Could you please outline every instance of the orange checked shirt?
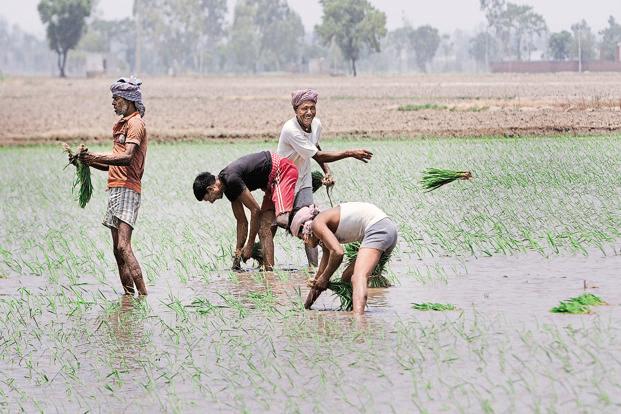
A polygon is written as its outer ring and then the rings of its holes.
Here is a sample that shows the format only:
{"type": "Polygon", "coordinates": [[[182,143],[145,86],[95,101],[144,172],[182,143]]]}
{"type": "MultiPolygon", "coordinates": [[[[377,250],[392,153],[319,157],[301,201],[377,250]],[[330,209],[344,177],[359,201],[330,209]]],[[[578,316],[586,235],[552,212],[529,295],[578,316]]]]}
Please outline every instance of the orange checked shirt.
{"type": "Polygon", "coordinates": [[[147,149],[147,135],[144,122],[138,112],[134,113],[119,120],[113,127],[113,154],[125,153],[127,143],[132,143],[138,145],[131,162],[129,166],[110,166],[108,172],[108,188],[112,188],[123,187],[131,189],[139,193],[141,192],[141,179],[143,175],[147,149]]]}

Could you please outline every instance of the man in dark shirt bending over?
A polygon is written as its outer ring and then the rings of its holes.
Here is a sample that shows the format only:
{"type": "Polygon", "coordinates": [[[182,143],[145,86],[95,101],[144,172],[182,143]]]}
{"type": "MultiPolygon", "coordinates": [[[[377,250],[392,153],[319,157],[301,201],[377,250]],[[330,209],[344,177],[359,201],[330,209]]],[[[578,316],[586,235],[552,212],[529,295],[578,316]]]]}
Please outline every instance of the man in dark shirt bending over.
{"type": "MultiPolygon", "coordinates": [[[[289,215],[293,207],[296,183],[298,179],[298,170],[293,162],[274,153],[265,151],[241,157],[221,170],[217,177],[208,172],[203,172],[196,177],[193,186],[194,194],[198,201],[206,201],[212,203],[224,196],[231,202],[232,210],[237,222],[237,238],[233,270],[240,269],[240,259],[245,261],[251,257],[254,243],[258,232],[261,214],[265,211],[274,209],[276,214],[276,222],[280,227],[287,228],[289,219],[289,215]],[[264,201],[261,207],[250,192],[260,188],[269,195],[273,205],[264,201]],[[250,210],[250,229],[244,210],[244,206],[250,210]]],[[[266,237],[271,237],[271,232],[267,230],[266,234],[259,234],[261,241],[266,237]]],[[[266,270],[271,270],[273,263],[265,262],[266,270]]]]}

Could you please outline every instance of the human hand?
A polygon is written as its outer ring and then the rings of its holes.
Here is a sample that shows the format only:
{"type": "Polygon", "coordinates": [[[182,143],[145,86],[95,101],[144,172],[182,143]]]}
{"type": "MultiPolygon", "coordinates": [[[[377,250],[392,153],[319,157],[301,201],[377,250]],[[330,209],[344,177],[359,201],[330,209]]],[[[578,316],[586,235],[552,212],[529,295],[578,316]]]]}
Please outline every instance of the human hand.
{"type": "Polygon", "coordinates": [[[77,154],[77,157],[81,163],[86,165],[90,165],[96,161],[96,155],[92,153],[90,153],[86,150],[82,151],[77,154]]]}
{"type": "Polygon", "coordinates": [[[321,277],[314,277],[316,278],[309,279],[307,283],[308,283],[311,289],[315,289],[321,292],[326,290],[329,282],[329,279],[321,277]]]}
{"type": "Polygon", "coordinates": [[[322,180],[322,184],[327,187],[331,187],[335,184],[335,180],[332,174],[330,173],[329,173],[325,175],[322,180]]]}
{"type": "Polygon", "coordinates": [[[354,150],[350,150],[350,156],[366,163],[372,158],[373,154],[373,153],[365,149],[358,149],[354,150]]]}

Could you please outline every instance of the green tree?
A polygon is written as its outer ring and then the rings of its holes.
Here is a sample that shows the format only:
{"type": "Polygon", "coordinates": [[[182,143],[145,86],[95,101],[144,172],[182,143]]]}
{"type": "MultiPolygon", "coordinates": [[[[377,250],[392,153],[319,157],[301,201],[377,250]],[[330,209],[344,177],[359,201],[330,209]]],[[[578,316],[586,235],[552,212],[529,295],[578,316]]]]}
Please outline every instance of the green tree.
{"type": "Polygon", "coordinates": [[[415,53],[415,58],[417,66],[424,72],[427,72],[427,64],[432,61],[437,51],[441,41],[441,38],[438,30],[431,26],[425,25],[419,27],[412,32],[412,38],[411,42],[415,53]]]}
{"type": "Polygon", "coordinates": [[[505,53],[514,55],[518,60],[522,60],[522,53],[525,45],[529,56],[533,46],[534,39],[543,35],[547,30],[547,26],[543,17],[539,14],[535,13],[532,6],[520,5],[502,0],[480,0],[481,9],[485,12],[488,22],[488,26],[493,32],[503,47],[505,53]]]}
{"type": "Polygon", "coordinates": [[[322,22],[314,28],[326,46],[330,45],[332,41],[336,42],[346,59],[350,61],[353,75],[357,76],[356,62],[360,57],[361,51],[366,48],[370,51],[380,52],[380,41],[386,34],[386,14],[376,9],[366,0],[321,0],[323,11],[322,22]]]}
{"type": "Polygon", "coordinates": [[[231,29],[229,47],[237,65],[247,70],[281,70],[288,64],[296,63],[301,56],[303,51],[304,28],[300,16],[290,8],[285,0],[243,0],[237,2],[231,29]]]}
{"type": "Polygon", "coordinates": [[[41,0],[38,6],[38,11],[41,19],[46,28],[47,39],[50,47],[57,55],[57,61],[60,77],[66,77],[65,69],[67,57],[69,50],[75,48],[86,29],[85,23],[86,19],[91,14],[91,0],[41,0]]]}
{"type": "Polygon", "coordinates": [[[487,65],[491,61],[499,59],[499,48],[496,40],[493,36],[486,32],[481,32],[471,39],[468,51],[469,55],[476,61],[479,66],[487,65]]]}
{"type": "Polygon", "coordinates": [[[593,60],[596,56],[596,44],[597,42],[594,34],[591,28],[584,19],[580,22],[576,23],[571,26],[574,40],[572,50],[572,55],[583,62],[593,60]]]}
{"type": "Polygon", "coordinates": [[[224,18],[227,9],[226,1],[216,0],[150,0],[149,2],[141,1],[139,10],[135,10],[135,14],[139,14],[141,35],[155,50],[159,58],[160,64],[169,69],[203,72],[206,66],[214,64],[214,53],[219,43],[224,37],[224,18]]]}
{"type": "Polygon", "coordinates": [[[548,48],[551,55],[553,59],[558,60],[565,60],[570,57],[573,40],[572,34],[565,30],[560,32],[551,34],[548,43],[548,48]]]}
{"type": "Polygon", "coordinates": [[[599,33],[602,35],[601,51],[602,53],[602,58],[608,60],[613,60],[613,61],[617,59],[617,53],[618,45],[621,41],[621,25],[617,23],[614,17],[610,16],[608,20],[608,27],[599,33]]]}
{"type": "Polygon", "coordinates": [[[259,41],[259,34],[258,29],[254,23],[256,12],[256,6],[250,1],[239,1],[235,7],[233,21],[230,32],[229,48],[236,64],[241,67],[256,72],[257,69],[256,64],[258,59],[259,41]]]}
{"type": "Polygon", "coordinates": [[[541,15],[534,12],[532,6],[523,5],[519,5],[512,3],[507,3],[506,8],[503,14],[504,25],[510,29],[513,40],[515,55],[518,61],[522,61],[522,52],[525,40],[529,58],[532,48],[532,41],[534,37],[543,35],[547,30],[547,26],[544,19],[541,15]]]}

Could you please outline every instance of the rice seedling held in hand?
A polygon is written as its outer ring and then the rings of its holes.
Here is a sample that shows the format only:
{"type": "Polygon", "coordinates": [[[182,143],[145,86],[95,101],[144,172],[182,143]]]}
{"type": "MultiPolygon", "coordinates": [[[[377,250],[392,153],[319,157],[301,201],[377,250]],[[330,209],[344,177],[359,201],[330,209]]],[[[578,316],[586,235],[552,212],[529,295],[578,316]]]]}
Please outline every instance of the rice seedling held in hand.
{"type": "Polygon", "coordinates": [[[436,303],[426,302],[428,303],[414,303],[412,306],[413,309],[423,311],[452,311],[458,309],[454,305],[450,304],[446,304],[436,303]]]}
{"type": "MultiPolygon", "coordinates": [[[[324,184],[324,179],[325,177],[322,172],[316,170],[311,173],[312,181],[312,192],[314,193],[321,188],[324,184]]],[[[333,206],[333,203],[331,197],[331,190],[332,186],[328,186],[327,188],[326,186],[326,192],[331,206],[333,206]]]]}
{"type": "Polygon", "coordinates": [[[353,289],[351,283],[344,282],[340,280],[330,281],[328,285],[328,289],[332,291],[340,300],[340,306],[339,310],[350,311],[353,309],[353,289]]]}
{"type": "Polygon", "coordinates": [[[63,143],[63,148],[69,157],[69,164],[72,164],[76,166],[76,177],[73,183],[72,189],[72,193],[75,193],[77,187],[78,192],[78,201],[81,208],[84,208],[91,198],[93,191],[93,186],[91,180],[90,167],[80,162],[77,156],[82,152],[89,151],[83,143],[78,147],[78,151],[74,154],[69,144],[63,143]]]}
{"type": "Polygon", "coordinates": [[[460,180],[469,180],[473,178],[471,171],[455,171],[443,169],[429,168],[423,171],[423,176],[421,180],[421,185],[427,192],[432,191],[444,185],[459,179],[460,180]]]}

